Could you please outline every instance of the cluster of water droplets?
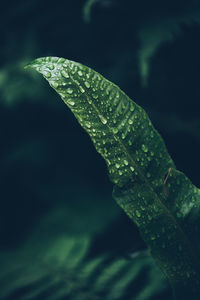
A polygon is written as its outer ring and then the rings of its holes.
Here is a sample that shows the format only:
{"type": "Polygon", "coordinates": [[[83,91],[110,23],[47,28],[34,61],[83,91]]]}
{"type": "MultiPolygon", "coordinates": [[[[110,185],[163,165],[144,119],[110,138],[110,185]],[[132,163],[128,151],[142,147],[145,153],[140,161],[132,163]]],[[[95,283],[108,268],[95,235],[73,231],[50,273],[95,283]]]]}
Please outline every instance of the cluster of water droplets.
{"type": "Polygon", "coordinates": [[[152,173],[151,166],[152,161],[154,161],[154,169],[159,164],[156,163],[157,157],[155,154],[156,150],[154,140],[156,134],[147,116],[141,108],[132,101],[115,85],[108,81],[99,74],[91,69],[73,61],[57,58],[46,58],[46,61],[38,66],[38,71],[42,73],[49,82],[52,87],[60,94],[62,98],[91,137],[95,145],[97,150],[105,159],[109,168],[110,176],[113,182],[121,186],[130,180],[134,181],[137,176],[142,174],[144,179],[155,181],[155,177],[152,173]]]}

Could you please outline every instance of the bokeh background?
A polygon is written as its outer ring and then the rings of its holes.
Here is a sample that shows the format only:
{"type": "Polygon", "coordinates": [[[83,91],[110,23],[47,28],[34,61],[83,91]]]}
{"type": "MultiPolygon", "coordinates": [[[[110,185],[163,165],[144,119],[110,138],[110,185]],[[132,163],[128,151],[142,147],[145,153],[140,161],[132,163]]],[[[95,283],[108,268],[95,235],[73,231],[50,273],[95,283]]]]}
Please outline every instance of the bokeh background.
{"type": "Polygon", "coordinates": [[[199,182],[200,124],[199,114],[200,108],[200,5],[198,0],[183,1],[175,0],[162,1],[154,0],[70,0],[60,1],[18,0],[1,3],[0,22],[0,187],[0,300],[74,299],[78,300],[95,299],[144,300],[171,299],[171,292],[166,281],[152,260],[135,226],[118,207],[112,198],[112,186],[107,176],[106,164],[96,152],[89,138],[59,97],[37,73],[24,70],[24,66],[35,58],[43,56],[59,56],[80,62],[94,69],[118,85],[135,101],[145,109],[155,126],[164,138],[168,149],[178,169],[182,171],[198,186],[199,182]]]}

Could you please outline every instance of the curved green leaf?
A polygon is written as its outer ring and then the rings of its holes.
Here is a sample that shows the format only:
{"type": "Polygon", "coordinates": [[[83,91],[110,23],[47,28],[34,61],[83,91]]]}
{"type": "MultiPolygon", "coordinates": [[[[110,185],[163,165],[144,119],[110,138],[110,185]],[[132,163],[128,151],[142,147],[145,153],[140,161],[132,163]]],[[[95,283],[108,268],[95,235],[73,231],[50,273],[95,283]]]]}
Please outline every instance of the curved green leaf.
{"type": "Polygon", "coordinates": [[[192,296],[197,300],[200,294],[199,235],[199,214],[200,192],[183,173],[177,171],[173,162],[167,151],[163,140],[154,128],[145,111],[134,102],[114,84],[110,82],[96,72],[85,66],[62,58],[47,57],[35,60],[29,66],[35,69],[44,76],[72,111],[81,125],[89,134],[97,150],[103,157],[107,163],[110,179],[115,185],[113,195],[119,204],[137,225],[154,258],[170,281],[178,297],[184,295],[192,296]]]}

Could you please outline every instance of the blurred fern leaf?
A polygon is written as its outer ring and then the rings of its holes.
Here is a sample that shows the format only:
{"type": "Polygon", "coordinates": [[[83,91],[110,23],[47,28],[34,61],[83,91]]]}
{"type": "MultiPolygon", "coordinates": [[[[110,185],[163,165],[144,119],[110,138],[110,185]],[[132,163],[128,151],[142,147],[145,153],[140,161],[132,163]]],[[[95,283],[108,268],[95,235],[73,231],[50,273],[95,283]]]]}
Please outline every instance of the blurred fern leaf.
{"type": "Polygon", "coordinates": [[[86,300],[90,299],[95,300],[106,299],[110,300],[115,299],[129,299],[148,300],[163,293],[167,287],[166,283],[158,268],[155,265],[150,256],[146,255],[131,260],[122,257],[114,258],[107,255],[95,257],[88,257],[88,253],[92,240],[90,236],[74,237],[61,235],[56,238],[48,241],[39,245],[36,238],[35,245],[32,240],[24,245],[24,247],[14,253],[1,253],[1,272],[0,279],[1,299],[6,300],[20,300],[31,299],[56,300],[67,299],[86,300]],[[137,287],[130,289],[133,286],[137,287]]]}

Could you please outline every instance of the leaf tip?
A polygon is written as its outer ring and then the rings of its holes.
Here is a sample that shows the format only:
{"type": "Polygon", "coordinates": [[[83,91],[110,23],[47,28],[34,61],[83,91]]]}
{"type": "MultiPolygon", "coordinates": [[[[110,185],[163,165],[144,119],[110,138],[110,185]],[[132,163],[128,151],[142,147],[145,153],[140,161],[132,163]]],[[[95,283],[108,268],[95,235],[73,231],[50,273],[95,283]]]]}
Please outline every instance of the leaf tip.
{"type": "Polygon", "coordinates": [[[39,72],[40,72],[39,67],[42,66],[45,61],[46,58],[44,57],[40,58],[38,58],[32,61],[26,65],[25,64],[24,69],[32,68],[38,71],[39,72]]]}
{"type": "Polygon", "coordinates": [[[27,64],[24,68],[26,69],[31,68],[42,74],[48,81],[53,78],[55,77],[55,72],[59,70],[60,70],[60,65],[69,60],[67,60],[63,58],[54,57],[48,56],[50,57],[44,57],[38,58],[34,60],[27,64]]]}

